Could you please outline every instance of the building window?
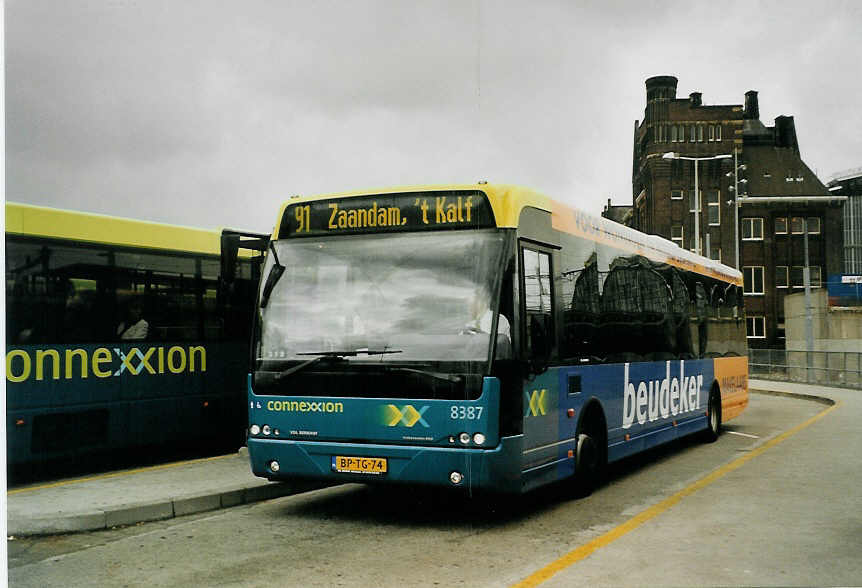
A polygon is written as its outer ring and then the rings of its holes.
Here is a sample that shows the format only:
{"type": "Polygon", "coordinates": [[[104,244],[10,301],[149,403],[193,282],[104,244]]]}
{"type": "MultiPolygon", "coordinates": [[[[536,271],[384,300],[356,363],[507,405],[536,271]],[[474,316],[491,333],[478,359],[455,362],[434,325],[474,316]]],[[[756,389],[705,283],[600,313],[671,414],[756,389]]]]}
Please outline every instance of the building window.
{"type": "Polygon", "coordinates": [[[696,142],[696,129],[695,125],[689,125],[690,142],[696,142]]]}
{"type": "Polygon", "coordinates": [[[718,142],[722,141],[722,129],[721,125],[717,125],[716,127],[715,134],[715,141],[718,142]]]}
{"type": "Polygon", "coordinates": [[[788,266],[776,266],[775,283],[776,288],[787,288],[789,283],[788,282],[788,266]]]}
{"type": "Polygon", "coordinates": [[[804,227],[803,218],[799,217],[793,217],[791,220],[791,232],[794,234],[804,234],[804,227]]]}
{"type": "MultiPolygon", "coordinates": [[[[793,266],[790,270],[790,277],[792,288],[804,288],[804,266],[793,266]]],[[[810,287],[815,288],[819,288],[822,286],[821,277],[821,270],[820,266],[809,266],[810,287]]]]}
{"type": "Polygon", "coordinates": [[[671,240],[675,243],[680,247],[683,247],[684,239],[684,229],[682,225],[673,225],[671,228],[671,240]]]}
{"type": "MultiPolygon", "coordinates": [[[[695,196],[695,192],[692,188],[689,192],[689,212],[695,212],[697,204],[695,196]]],[[[701,200],[701,209],[702,207],[703,191],[699,189],[701,200]]]]}
{"type": "Polygon", "coordinates": [[[720,192],[717,190],[707,190],[707,203],[708,221],[709,225],[720,225],[720,192]]]}
{"type": "Polygon", "coordinates": [[[742,232],[742,240],[763,240],[763,218],[741,218],[742,232]]]}
{"type": "Polygon", "coordinates": [[[745,295],[762,295],[764,292],[764,266],[744,266],[743,271],[744,284],[743,291],[745,295]]]}
{"type": "Polygon", "coordinates": [[[708,141],[710,142],[714,142],[715,140],[715,127],[714,125],[710,125],[708,131],[708,141]]]}
{"type": "Polygon", "coordinates": [[[796,288],[800,288],[804,287],[803,266],[792,266],[790,269],[790,278],[792,287],[796,288]]]}
{"type": "MultiPolygon", "coordinates": [[[[808,227],[807,228],[809,234],[820,234],[821,230],[821,222],[819,217],[808,217],[807,220],[808,227]]],[[[802,217],[793,217],[791,220],[791,230],[792,234],[804,234],[805,230],[804,222],[802,217]]]]}
{"type": "Polygon", "coordinates": [[[822,287],[822,281],[821,270],[820,266],[809,266],[810,279],[810,283],[812,288],[818,288],[822,287]]]}
{"type": "Polygon", "coordinates": [[[682,200],[684,197],[684,190],[672,190],[671,193],[671,199],[676,200],[682,200]]]}
{"type": "Polygon", "coordinates": [[[787,234],[788,230],[787,221],[787,217],[776,217],[774,223],[775,221],[775,234],[787,234]]]}
{"type": "Polygon", "coordinates": [[[704,126],[702,125],[698,125],[697,129],[698,135],[698,142],[703,142],[704,140],[704,126]]]}
{"type": "Polygon", "coordinates": [[[808,217],[807,221],[808,225],[808,234],[820,234],[820,225],[821,225],[819,217],[808,217]]]}
{"type": "Polygon", "coordinates": [[[677,142],[677,127],[673,124],[670,128],[670,141],[673,142],[677,142]]]}
{"type": "Polygon", "coordinates": [[[711,246],[709,254],[710,259],[715,260],[721,263],[721,248],[719,247],[711,246]]]}
{"type": "Polygon", "coordinates": [[[765,338],[765,317],[761,316],[749,316],[746,318],[747,328],[747,338],[765,338]]]}

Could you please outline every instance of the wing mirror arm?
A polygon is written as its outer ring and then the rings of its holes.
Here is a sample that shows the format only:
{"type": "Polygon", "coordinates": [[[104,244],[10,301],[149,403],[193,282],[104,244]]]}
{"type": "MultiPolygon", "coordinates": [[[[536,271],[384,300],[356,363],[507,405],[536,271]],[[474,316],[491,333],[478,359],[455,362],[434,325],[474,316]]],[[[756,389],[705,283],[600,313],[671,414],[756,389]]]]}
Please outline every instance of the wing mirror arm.
{"type": "Polygon", "coordinates": [[[261,294],[260,307],[265,309],[268,304],[269,299],[273,289],[286,270],[286,267],[281,264],[278,258],[273,242],[270,240],[269,247],[270,251],[273,255],[274,263],[266,279],[263,290],[261,294]]]}

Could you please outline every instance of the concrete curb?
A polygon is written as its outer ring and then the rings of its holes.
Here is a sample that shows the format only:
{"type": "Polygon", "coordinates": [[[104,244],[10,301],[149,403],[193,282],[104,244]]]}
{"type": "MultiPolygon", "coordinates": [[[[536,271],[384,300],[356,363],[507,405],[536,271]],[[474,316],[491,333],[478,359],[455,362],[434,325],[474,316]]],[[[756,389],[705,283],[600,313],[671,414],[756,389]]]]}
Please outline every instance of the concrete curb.
{"type": "Polygon", "coordinates": [[[810,394],[794,392],[790,392],[770,390],[752,388],[749,393],[754,393],[766,395],[793,398],[807,400],[826,405],[834,405],[835,401],[827,397],[810,394]]]}
{"type": "Polygon", "coordinates": [[[29,517],[9,513],[7,524],[7,534],[21,536],[48,535],[103,530],[118,526],[162,520],[262,501],[305,492],[323,487],[323,484],[300,483],[263,482],[259,484],[245,485],[212,493],[204,493],[176,497],[172,499],[119,505],[108,509],[76,513],[59,513],[49,516],[29,517]]]}

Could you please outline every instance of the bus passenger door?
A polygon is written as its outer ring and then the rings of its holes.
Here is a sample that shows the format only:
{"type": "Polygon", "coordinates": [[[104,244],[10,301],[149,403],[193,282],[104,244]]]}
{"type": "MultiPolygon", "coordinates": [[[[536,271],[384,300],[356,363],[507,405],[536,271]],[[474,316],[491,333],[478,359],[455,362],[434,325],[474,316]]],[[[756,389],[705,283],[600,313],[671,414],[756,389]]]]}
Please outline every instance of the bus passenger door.
{"type": "Polygon", "coordinates": [[[557,369],[547,369],[554,349],[554,305],[551,251],[535,245],[524,243],[520,249],[519,261],[520,269],[520,339],[522,343],[522,357],[529,365],[529,375],[524,381],[523,401],[524,405],[524,445],[523,468],[527,487],[557,479],[561,475],[557,471],[562,447],[559,442],[565,433],[559,430],[559,389],[557,369]]]}

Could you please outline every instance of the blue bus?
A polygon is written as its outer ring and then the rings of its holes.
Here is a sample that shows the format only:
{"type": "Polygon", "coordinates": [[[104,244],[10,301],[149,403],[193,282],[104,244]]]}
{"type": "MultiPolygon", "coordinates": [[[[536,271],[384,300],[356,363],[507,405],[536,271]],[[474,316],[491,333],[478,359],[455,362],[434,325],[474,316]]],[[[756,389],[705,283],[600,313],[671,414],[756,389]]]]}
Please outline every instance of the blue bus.
{"type": "Polygon", "coordinates": [[[96,455],[121,454],[127,466],[131,461],[130,449],[142,449],[143,461],[159,460],[185,448],[199,456],[237,449],[245,440],[244,385],[259,266],[251,256],[243,256],[230,267],[233,280],[223,280],[220,232],[19,204],[7,203],[5,254],[6,290],[6,326],[7,462],[14,477],[20,479],[55,471],[88,471],[96,455]]]}
{"type": "Polygon", "coordinates": [[[740,414],[747,404],[747,349],[740,272],[682,249],[675,244],[581,212],[526,188],[484,184],[431,186],[293,198],[282,207],[262,270],[248,384],[249,451],[253,473],[272,480],[305,478],[335,482],[403,483],[516,493],[566,478],[581,492],[589,492],[607,464],[694,432],[714,441],[723,422],[740,414]]]}

